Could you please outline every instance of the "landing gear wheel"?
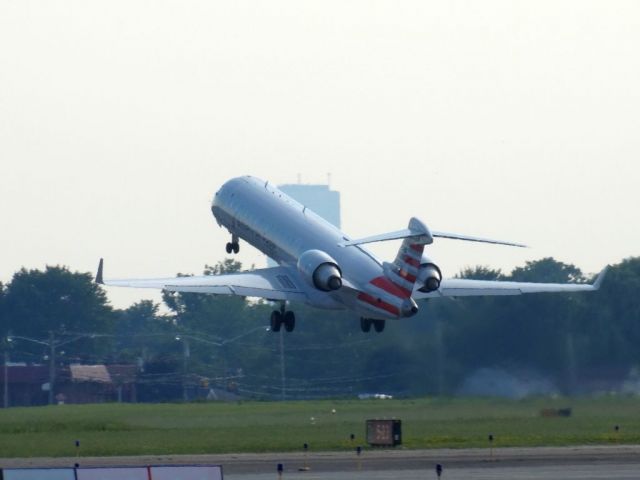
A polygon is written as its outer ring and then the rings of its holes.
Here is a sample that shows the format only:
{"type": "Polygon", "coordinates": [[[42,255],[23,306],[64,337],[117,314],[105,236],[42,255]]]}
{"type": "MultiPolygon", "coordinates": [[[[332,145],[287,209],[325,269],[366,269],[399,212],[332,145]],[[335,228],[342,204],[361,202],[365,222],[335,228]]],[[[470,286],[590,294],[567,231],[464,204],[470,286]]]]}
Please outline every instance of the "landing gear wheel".
{"type": "Polygon", "coordinates": [[[385,326],[386,324],[385,320],[373,320],[373,323],[375,331],[379,333],[384,331],[385,326]]]}
{"type": "Polygon", "coordinates": [[[295,316],[293,311],[286,311],[284,315],[283,320],[284,325],[287,332],[291,332],[294,330],[295,326],[295,316]]]}
{"type": "Polygon", "coordinates": [[[283,317],[281,313],[278,311],[273,311],[270,318],[270,327],[272,332],[279,332],[283,321],[283,317]]]}
{"type": "Polygon", "coordinates": [[[367,318],[361,318],[360,321],[361,330],[366,333],[370,331],[372,324],[372,320],[367,318]]]}
{"type": "Polygon", "coordinates": [[[227,254],[231,254],[233,250],[233,246],[231,242],[228,242],[226,245],[226,250],[227,254]]]}
{"type": "Polygon", "coordinates": [[[240,247],[238,242],[232,242],[231,245],[232,250],[235,254],[239,253],[240,247]]]}

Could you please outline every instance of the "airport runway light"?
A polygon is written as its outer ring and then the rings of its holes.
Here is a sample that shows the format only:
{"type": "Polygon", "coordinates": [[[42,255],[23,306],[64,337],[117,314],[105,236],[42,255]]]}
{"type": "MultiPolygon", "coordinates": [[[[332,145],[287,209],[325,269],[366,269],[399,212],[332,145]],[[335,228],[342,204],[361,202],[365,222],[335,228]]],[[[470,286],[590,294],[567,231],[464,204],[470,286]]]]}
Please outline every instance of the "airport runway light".
{"type": "Polygon", "coordinates": [[[490,446],[490,457],[492,460],[493,456],[493,442],[494,438],[493,434],[489,434],[488,437],[489,442],[490,446]]]}
{"type": "Polygon", "coordinates": [[[303,444],[304,458],[304,466],[298,469],[300,471],[310,471],[311,469],[308,464],[308,457],[307,455],[309,446],[307,442],[303,444]]]}
{"type": "Polygon", "coordinates": [[[281,479],[283,474],[284,467],[282,463],[278,463],[277,466],[277,468],[278,478],[281,479]]]}
{"type": "Polygon", "coordinates": [[[438,478],[440,478],[443,472],[443,468],[441,464],[436,464],[436,473],[438,478]]]}

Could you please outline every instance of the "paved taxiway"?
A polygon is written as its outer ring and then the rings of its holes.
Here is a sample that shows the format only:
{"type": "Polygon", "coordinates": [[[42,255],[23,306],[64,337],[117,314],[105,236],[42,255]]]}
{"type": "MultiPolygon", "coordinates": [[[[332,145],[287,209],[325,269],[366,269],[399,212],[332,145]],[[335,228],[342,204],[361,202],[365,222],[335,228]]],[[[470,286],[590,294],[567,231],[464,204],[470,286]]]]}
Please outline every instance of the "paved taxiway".
{"type": "MultiPolygon", "coordinates": [[[[615,464],[583,465],[543,466],[539,465],[528,467],[509,467],[497,465],[490,467],[472,468],[474,467],[446,468],[442,475],[441,480],[557,480],[624,480],[640,478],[640,462],[633,464],[619,465],[615,464]]],[[[437,479],[434,469],[426,470],[401,470],[392,472],[388,470],[376,471],[346,472],[296,472],[283,474],[283,480],[387,480],[391,478],[395,480],[414,480],[437,479]]],[[[272,480],[277,478],[276,473],[262,474],[224,474],[225,480],[272,480]]]]}
{"type": "Polygon", "coordinates": [[[0,459],[0,467],[54,466],[70,466],[77,462],[82,466],[139,465],[162,464],[222,464],[226,480],[264,480],[277,478],[276,465],[283,462],[285,468],[283,480],[305,480],[382,479],[407,480],[436,478],[435,466],[438,462],[444,466],[443,480],[470,479],[514,479],[533,480],[578,479],[583,480],[640,479],[640,446],[616,445],[610,446],[517,448],[495,449],[492,456],[487,449],[444,450],[366,450],[359,459],[353,452],[310,452],[307,457],[300,453],[154,456],[116,457],[44,458],[0,459]],[[300,473],[298,469],[306,464],[312,467],[310,471],[300,473]]]}

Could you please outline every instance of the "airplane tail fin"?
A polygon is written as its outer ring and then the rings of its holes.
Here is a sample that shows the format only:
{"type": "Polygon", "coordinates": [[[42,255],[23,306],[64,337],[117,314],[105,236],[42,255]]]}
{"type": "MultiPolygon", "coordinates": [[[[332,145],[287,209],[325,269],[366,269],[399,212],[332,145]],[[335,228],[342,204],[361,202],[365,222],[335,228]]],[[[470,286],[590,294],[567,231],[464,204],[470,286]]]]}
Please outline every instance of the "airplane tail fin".
{"type": "MultiPolygon", "coordinates": [[[[466,235],[431,230],[421,221],[413,216],[409,222],[408,228],[401,230],[353,240],[346,239],[337,245],[346,247],[376,242],[403,239],[402,244],[393,263],[384,262],[384,277],[378,277],[371,282],[375,286],[397,297],[409,299],[417,282],[421,283],[419,289],[423,293],[438,290],[442,277],[440,270],[436,265],[427,260],[422,264],[425,245],[432,244],[435,238],[442,238],[466,241],[521,247],[527,247],[522,244],[466,235]]],[[[408,305],[409,310],[414,313],[414,305],[408,305]]]]}
{"type": "Polygon", "coordinates": [[[409,223],[408,229],[413,234],[404,238],[394,261],[390,264],[385,264],[385,276],[393,283],[407,292],[412,292],[419,273],[419,269],[424,251],[424,246],[433,243],[433,236],[425,224],[414,216],[409,223]]]}

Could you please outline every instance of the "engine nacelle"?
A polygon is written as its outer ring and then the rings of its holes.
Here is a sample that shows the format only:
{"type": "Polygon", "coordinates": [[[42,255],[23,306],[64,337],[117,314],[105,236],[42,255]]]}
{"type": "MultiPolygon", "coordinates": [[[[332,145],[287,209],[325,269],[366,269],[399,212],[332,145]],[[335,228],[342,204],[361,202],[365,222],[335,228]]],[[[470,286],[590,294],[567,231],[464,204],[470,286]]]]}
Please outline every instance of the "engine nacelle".
{"type": "Polygon", "coordinates": [[[308,283],[322,291],[335,291],[342,287],[342,274],[340,268],[335,260],[325,252],[320,250],[308,250],[301,255],[298,260],[297,267],[299,271],[308,283]]]}
{"type": "Polygon", "coordinates": [[[421,285],[418,291],[426,293],[438,290],[442,279],[440,268],[427,257],[423,257],[419,268],[419,272],[416,281],[416,285],[421,285]]]}

